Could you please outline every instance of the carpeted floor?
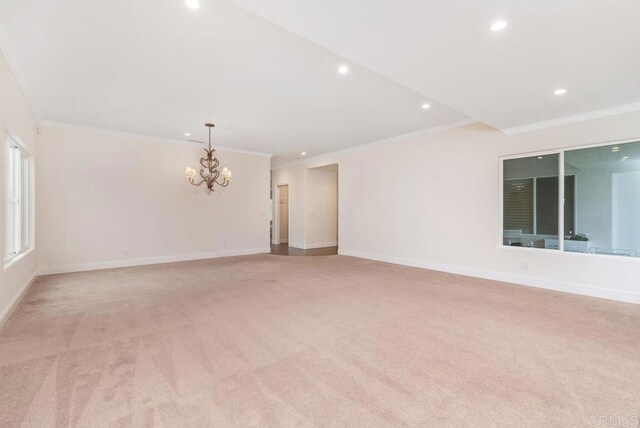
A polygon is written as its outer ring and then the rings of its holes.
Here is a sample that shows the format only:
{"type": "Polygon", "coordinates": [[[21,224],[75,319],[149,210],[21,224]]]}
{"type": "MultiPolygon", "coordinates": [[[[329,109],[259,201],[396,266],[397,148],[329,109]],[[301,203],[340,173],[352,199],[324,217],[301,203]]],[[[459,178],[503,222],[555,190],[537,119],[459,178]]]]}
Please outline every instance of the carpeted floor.
{"type": "Polygon", "coordinates": [[[640,306],[619,303],[338,256],[304,258],[262,255],[40,277],[0,334],[0,426],[166,426],[339,426],[343,427],[416,426],[425,427],[466,426],[592,427],[602,416],[632,423],[640,413],[640,306]]]}

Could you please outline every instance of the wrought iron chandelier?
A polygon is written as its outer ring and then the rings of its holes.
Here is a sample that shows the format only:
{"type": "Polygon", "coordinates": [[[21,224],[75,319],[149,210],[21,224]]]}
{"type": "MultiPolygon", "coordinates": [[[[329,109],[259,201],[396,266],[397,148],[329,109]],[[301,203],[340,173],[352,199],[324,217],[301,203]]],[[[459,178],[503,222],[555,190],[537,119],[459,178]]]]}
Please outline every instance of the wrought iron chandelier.
{"type": "Polygon", "coordinates": [[[188,166],[185,172],[189,182],[195,186],[199,186],[205,183],[209,192],[214,192],[214,184],[217,184],[222,187],[228,187],[232,177],[231,171],[227,167],[223,167],[220,172],[216,169],[219,165],[218,159],[213,157],[215,150],[211,145],[211,130],[215,125],[211,123],[206,123],[205,125],[208,129],[209,135],[208,146],[205,150],[207,156],[200,159],[200,165],[204,168],[199,171],[200,180],[196,181],[198,174],[194,168],[188,166]],[[222,176],[222,182],[217,181],[220,176],[222,176]]]}

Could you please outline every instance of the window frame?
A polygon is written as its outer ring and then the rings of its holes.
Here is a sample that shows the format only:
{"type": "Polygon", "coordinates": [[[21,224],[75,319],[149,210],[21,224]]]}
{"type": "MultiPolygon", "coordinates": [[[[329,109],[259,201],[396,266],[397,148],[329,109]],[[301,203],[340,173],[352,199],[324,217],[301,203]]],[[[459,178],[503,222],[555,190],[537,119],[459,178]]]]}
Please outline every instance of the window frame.
{"type": "Polygon", "coordinates": [[[26,146],[17,135],[5,128],[3,143],[5,156],[4,163],[4,190],[5,232],[3,261],[5,269],[15,261],[32,249],[33,237],[33,157],[26,146]],[[15,198],[15,180],[17,176],[13,166],[15,162],[9,158],[14,156],[13,148],[18,151],[20,172],[19,208],[11,206],[10,199],[15,198]],[[17,226],[13,219],[19,218],[17,226]],[[17,250],[9,252],[11,248],[15,250],[17,245],[17,250]],[[16,235],[19,230],[19,236],[16,235]]]}
{"type": "MultiPolygon", "coordinates": [[[[498,226],[497,230],[496,241],[498,248],[510,251],[541,251],[551,254],[561,254],[582,257],[602,256],[599,254],[572,252],[565,251],[564,208],[564,200],[565,186],[564,180],[559,179],[558,224],[558,250],[550,250],[546,248],[507,246],[503,244],[504,204],[504,189],[503,185],[504,181],[504,161],[508,160],[539,156],[552,155],[557,154],[559,163],[558,176],[565,177],[565,153],[576,150],[627,144],[640,142],[640,136],[625,139],[563,147],[498,156],[499,169],[498,186],[498,226]]],[[[607,258],[615,258],[619,259],[640,261],[640,257],[629,257],[618,255],[611,255],[607,254],[607,258]]],[[[574,225],[578,215],[577,203],[574,208],[574,225]]],[[[577,189],[578,183],[574,181],[574,191],[577,195],[577,189]]]]}

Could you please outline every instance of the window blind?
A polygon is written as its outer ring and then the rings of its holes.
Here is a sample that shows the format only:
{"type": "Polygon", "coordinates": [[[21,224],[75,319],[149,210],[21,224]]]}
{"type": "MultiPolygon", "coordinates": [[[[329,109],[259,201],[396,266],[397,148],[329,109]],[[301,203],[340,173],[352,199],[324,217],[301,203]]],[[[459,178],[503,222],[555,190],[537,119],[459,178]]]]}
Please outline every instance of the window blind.
{"type": "Polygon", "coordinates": [[[557,236],[558,232],[558,177],[544,177],[542,178],[537,178],[536,189],[536,213],[537,233],[544,235],[553,235],[557,236]]]}
{"type": "Polygon", "coordinates": [[[565,194],[564,217],[565,224],[564,228],[565,232],[565,236],[570,234],[574,235],[577,233],[575,229],[575,176],[571,175],[572,176],[565,176],[565,194]]]}
{"type": "MultiPolygon", "coordinates": [[[[553,235],[557,236],[558,232],[558,177],[542,177],[536,179],[536,224],[537,234],[544,235],[553,235]]],[[[574,231],[574,212],[575,176],[565,176],[565,207],[564,220],[565,236],[574,231]]]]}
{"type": "Polygon", "coordinates": [[[529,234],[533,233],[533,218],[534,202],[533,179],[519,179],[515,180],[505,180],[504,184],[503,201],[503,208],[504,212],[503,219],[503,228],[506,230],[522,230],[522,234],[529,234]]]}

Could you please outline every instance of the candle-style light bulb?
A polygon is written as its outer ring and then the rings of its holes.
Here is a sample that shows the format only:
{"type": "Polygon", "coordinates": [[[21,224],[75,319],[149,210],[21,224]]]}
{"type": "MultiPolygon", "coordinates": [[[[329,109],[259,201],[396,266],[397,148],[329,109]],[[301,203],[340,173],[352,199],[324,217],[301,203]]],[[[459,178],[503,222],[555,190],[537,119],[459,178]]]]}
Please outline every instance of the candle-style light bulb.
{"type": "Polygon", "coordinates": [[[226,167],[225,166],[222,170],[222,176],[228,181],[230,181],[231,177],[231,171],[226,167]]]}

